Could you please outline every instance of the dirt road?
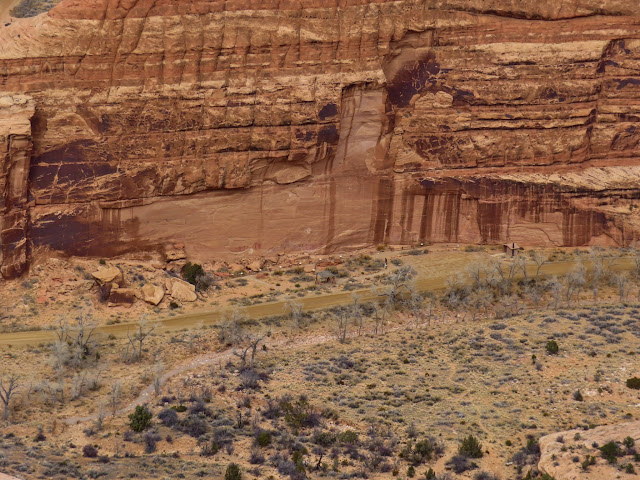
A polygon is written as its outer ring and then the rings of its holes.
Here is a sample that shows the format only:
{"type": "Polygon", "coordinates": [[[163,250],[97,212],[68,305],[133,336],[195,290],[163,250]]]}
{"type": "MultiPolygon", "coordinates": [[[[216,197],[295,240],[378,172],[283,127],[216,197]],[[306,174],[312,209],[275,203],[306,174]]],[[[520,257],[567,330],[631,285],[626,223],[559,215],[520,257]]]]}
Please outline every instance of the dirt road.
{"type": "MultiPolygon", "coordinates": [[[[416,284],[419,291],[437,291],[445,288],[447,279],[455,275],[463,273],[468,265],[480,259],[487,258],[487,254],[464,254],[453,260],[449,258],[440,261],[436,254],[403,257],[405,264],[413,266],[418,273],[416,284]]],[[[172,332],[201,325],[210,325],[221,321],[228,310],[218,309],[161,318],[157,320],[156,333],[172,332]]],[[[318,310],[351,303],[355,293],[363,303],[378,297],[373,287],[358,290],[320,295],[311,294],[299,299],[303,306],[304,311],[318,310]]],[[[48,330],[38,330],[7,333],[0,335],[0,345],[23,346],[52,342],[55,337],[53,332],[48,330]]],[[[242,307],[243,312],[251,319],[258,319],[270,316],[284,314],[285,300],[242,307]]],[[[559,276],[567,273],[576,265],[576,259],[545,264],[540,273],[546,277],[555,275],[559,276]]],[[[123,337],[135,327],[136,321],[102,326],[97,329],[100,334],[123,337]]],[[[622,271],[631,269],[634,265],[632,257],[622,257],[613,268],[622,271]]],[[[535,264],[530,264],[527,269],[530,274],[535,274],[535,264]]],[[[585,262],[587,269],[591,268],[590,262],[585,262]]]]}

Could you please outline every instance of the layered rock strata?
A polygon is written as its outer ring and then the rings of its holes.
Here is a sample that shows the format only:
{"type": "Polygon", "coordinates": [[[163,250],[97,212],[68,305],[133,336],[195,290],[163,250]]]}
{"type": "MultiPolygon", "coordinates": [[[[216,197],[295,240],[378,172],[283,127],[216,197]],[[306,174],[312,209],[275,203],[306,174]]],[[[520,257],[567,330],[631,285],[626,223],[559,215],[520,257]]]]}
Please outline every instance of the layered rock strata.
{"type": "Polygon", "coordinates": [[[640,168],[640,5],[622,0],[513,1],[501,0],[325,1],[272,2],[187,0],[64,0],[46,15],[16,21],[0,30],[0,85],[2,118],[16,118],[16,127],[0,121],[0,155],[3,276],[18,275],[25,267],[29,256],[55,249],[69,254],[110,256],[133,250],[160,250],[176,241],[184,244],[189,257],[197,260],[295,250],[328,251],[381,243],[456,242],[490,243],[513,241],[529,245],[633,244],[640,230],[638,217],[640,168]],[[17,114],[16,99],[25,99],[31,107],[17,114]],[[29,172],[9,181],[9,170],[29,172]]]}

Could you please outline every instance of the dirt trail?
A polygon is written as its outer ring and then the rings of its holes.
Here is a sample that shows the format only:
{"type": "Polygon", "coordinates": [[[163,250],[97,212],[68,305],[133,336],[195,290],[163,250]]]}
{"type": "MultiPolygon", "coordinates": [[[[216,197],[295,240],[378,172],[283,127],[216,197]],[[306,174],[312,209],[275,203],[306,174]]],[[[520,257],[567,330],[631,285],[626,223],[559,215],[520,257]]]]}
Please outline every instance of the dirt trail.
{"type": "Polygon", "coordinates": [[[21,0],[0,0],[0,22],[2,22],[1,28],[10,20],[10,12],[14,7],[21,0]]]}
{"type": "MultiPolygon", "coordinates": [[[[166,372],[161,378],[161,383],[164,385],[167,381],[176,376],[195,369],[219,364],[230,360],[233,356],[233,348],[218,352],[212,352],[198,356],[193,359],[166,372]]],[[[270,350],[285,346],[290,349],[296,349],[309,346],[316,345],[330,341],[335,341],[335,337],[330,335],[319,335],[311,337],[303,337],[296,340],[286,339],[278,340],[271,342],[266,342],[270,350]]],[[[133,409],[137,406],[149,403],[154,396],[155,391],[153,383],[141,391],[138,397],[117,411],[116,415],[121,415],[133,409]]],[[[88,421],[97,420],[98,416],[97,414],[85,416],[75,416],[64,419],[64,422],[71,425],[88,421]]]]}
{"type": "MultiPolygon", "coordinates": [[[[453,262],[449,259],[441,262],[430,256],[405,257],[405,264],[410,264],[418,271],[416,286],[421,291],[437,291],[445,288],[447,279],[457,274],[464,273],[467,266],[483,257],[471,254],[461,257],[453,262]]],[[[161,318],[156,321],[156,333],[166,333],[202,325],[218,324],[231,309],[217,309],[161,318]]],[[[363,303],[378,298],[375,287],[358,290],[320,295],[310,295],[297,299],[302,303],[304,312],[351,304],[354,293],[363,303]]],[[[52,342],[55,338],[52,330],[35,330],[0,334],[0,347],[4,345],[19,346],[35,345],[52,342]]],[[[286,300],[272,302],[242,307],[243,312],[251,319],[259,319],[270,316],[283,314],[286,300]]],[[[564,275],[576,265],[576,259],[545,264],[540,271],[544,277],[564,275]]],[[[95,331],[106,336],[125,337],[136,325],[136,321],[101,326],[95,331]]],[[[615,266],[615,270],[624,271],[634,267],[633,257],[622,257],[615,266]]],[[[526,267],[529,275],[535,274],[535,265],[531,264],[526,267]]],[[[586,261],[585,266],[590,270],[591,264],[586,261]]]]}

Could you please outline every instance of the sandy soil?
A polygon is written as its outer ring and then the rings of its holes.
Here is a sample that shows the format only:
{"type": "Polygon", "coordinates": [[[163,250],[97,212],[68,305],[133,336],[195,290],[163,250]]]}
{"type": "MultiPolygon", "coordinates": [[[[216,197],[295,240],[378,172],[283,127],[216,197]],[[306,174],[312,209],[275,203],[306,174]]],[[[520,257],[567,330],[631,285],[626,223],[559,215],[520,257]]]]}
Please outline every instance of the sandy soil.
{"type": "Polygon", "coordinates": [[[0,0],[0,22],[2,22],[0,28],[4,27],[4,23],[11,21],[10,12],[13,7],[21,1],[19,0],[0,0]]]}

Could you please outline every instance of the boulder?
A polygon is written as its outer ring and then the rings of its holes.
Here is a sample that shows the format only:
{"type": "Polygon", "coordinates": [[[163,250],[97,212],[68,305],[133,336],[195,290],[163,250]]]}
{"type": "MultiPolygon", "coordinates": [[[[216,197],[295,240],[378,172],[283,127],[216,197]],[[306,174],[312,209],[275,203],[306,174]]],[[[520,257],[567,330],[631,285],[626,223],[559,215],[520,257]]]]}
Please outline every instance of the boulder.
{"type": "Polygon", "coordinates": [[[101,266],[96,270],[90,274],[101,284],[116,282],[119,283],[123,281],[122,273],[118,267],[112,266],[101,266]]]}
{"type": "Polygon", "coordinates": [[[166,280],[167,289],[173,299],[185,302],[191,302],[196,300],[197,296],[195,292],[195,286],[183,280],[176,278],[171,278],[166,280]]]}
{"type": "Polygon", "coordinates": [[[132,305],[135,301],[136,297],[138,296],[136,290],[132,288],[112,288],[108,300],[108,305],[111,306],[122,306],[120,305],[128,306],[132,305]]]}
{"type": "Polygon", "coordinates": [[[145,284],[141,290],[141,296],[144,301],[150,304],[154,305],[158,305],[162,300],[165,294],[165,290],[161,287],[153,284],[145,284]]]}
{"type": "Polygon", "coordinates": [[[261,270],[263,266],[263,262],[260,260],[256,260],[252,262],[247,266],[247,269],[253,272],[257,272],[261,270]]]}

